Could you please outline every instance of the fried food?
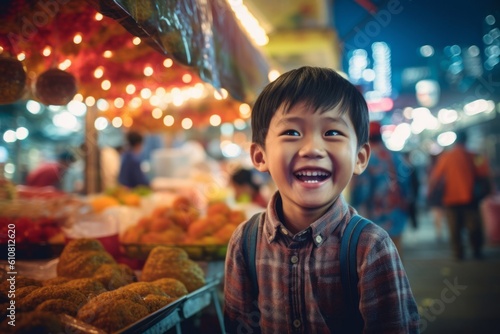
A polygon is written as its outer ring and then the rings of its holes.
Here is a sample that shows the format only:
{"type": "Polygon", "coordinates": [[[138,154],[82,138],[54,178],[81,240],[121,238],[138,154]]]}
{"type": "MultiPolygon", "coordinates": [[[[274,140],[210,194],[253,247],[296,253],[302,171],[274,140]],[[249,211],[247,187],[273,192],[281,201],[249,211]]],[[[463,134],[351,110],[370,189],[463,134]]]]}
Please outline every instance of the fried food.
{"type": "Polygon", "coordinates": [[[98,280],[94,278],[82,278],[78,279],[74,279],[62,284],[62,286],[69,287],[77,290],[81,292],[89,298],[91,298],[100,294],[107,291],[103,284],[98,280]]]}
{"type": "Polygon", "coordinates": [[[170,297],[166,296],[162,296],[153,294],[148,295],[144,297],[144,302],[146,305],[150,313],[151,313],[175,301],[177,298],[170,297]]]}
{"type": "Polygon", "coordinates": [[[182,249],[174,247],[158,246],[152,249],[143,268],[142,277],[142,281],[146,281],[148,282],[157,280],[161,278],[175,278],[183,283],[189,292],[191,292],[203,286],[205,283],[204,273],[200,266],[195,262],[189,259],[187,253],[182,249]]]}
{"type": "MultiPolygon", "coordinates": [[[[15,279],[15,289],[17,293],[17,290],[24,287],[33,286],[39,287],[43,284],[40,281],[20,275],[18,275],[15,279]]],[[[11,289],[11,281],[7,280],[4,280],[0,285],[0,302],[7,302],[11,299],[7,297],[11,289]]]]}
{"type": "Polygon", "coordinates": [[[33,291],[24,298],[19,301],[18,308],[19,310],[24,312],[33,310],[40,304],[47,300],[54,299],[61,299],[73,302],[78,306],[80,306],[86,303],[88,299],[83,293],[70,287],[60,286],[47,286],[39,288],[33,291]]]}
{"type": "Polygon", "coordinates": [[[43,302],[34,309],[37,311],[43,311],[50,312],[56,314],[67,314],[71,316],[75,316],[77,314],[79,307],[78,305],[71,301],[62,299],[50,299],[43,302]]]}
{"type": "Polygon", "coordinates": [[[134,292],[138,294],[143,298],[151,294],[161,296],[165,296],[169,297],[160,287],[151,283],[147,282],[136,282],[127,285],[119,289],[123,289],[128,290],[134,292]]]}
{"type": "Polygon", "coordinates": [[[106,331],[107,332],[114,332],[123,328],[135,322],[148,315],[149,311],[141,296],[134,292],[124,289],[117,289],[119,290],[105,292],[93,298],[78,311],[77,318],[83,321],[106,331]]]}
{"type": "MultiPolygon", "coordinates": [[[[63,277],[77,279],[91,278],[94,280],[84,280],[71,283],[70,286],[74,287],[76,283],[76,288],[84,291],[90,296],[104,292],[104,291],[113,290],[130,283],[137,281],[136,275],[132,269],[126,265],[122,264],[117,264],[113,257],[105,251],[100,242],[94,239],[78,239],[70,241],[61,254],[57,268],[57,273],[59,277],[63,277]]],[[[59,284],[58,279],[54,279],[53,284],[59,284]]]]}
{"type": "Polygon", "coordinates": [[[74,239],[67,243],[61,255],[61,257],[68,253],[71,254],[77,252],[97,251],[101,252],[106,251],[102,245],[99,240],[88,238],[81,238],[79,239],[74,239]]]}
{"type": "Polygon", "coordinates": [[[79,251],[72,253],[66,252],[66,247],[59,260],[57,267],[57,275],[60,276],[72,278],[80,278],[91,277],[103,264],[117,264],[111,255],[103,251],[79,251]]]}
{"type": "Polygon", "coordinates": [[[111,291],[131,283],[137,281],[137,277],[132,269],[126,265],[122,264],[105,264],[98,268],[98,269],[93,276],[93,278],[101,282],[106,290],[111,291]]]}
{"type": "Polygon", "coordinates": [[[178,298],[188,294],[188,291],[185,285],[180,281],[174,278],[162,278],[151,282],[152,284],[157,286],[161,288],[166,294],[172,297],[178,298]]]}
{"type": "Polygon", "coordinates": [[[32,292],[40,288],[40,286],[27,286],[18,289],[17,288],[15,293],[16,299],[22,299],[28,295],[32,292]]]}
{"type": "Polygon", "coordinates": [[[43,286],[58,285],[64,284],[65,283],[71,280],[71,278],[59,276],[57,276],[50,279],[46,280],[42,282],[43,286]]]}

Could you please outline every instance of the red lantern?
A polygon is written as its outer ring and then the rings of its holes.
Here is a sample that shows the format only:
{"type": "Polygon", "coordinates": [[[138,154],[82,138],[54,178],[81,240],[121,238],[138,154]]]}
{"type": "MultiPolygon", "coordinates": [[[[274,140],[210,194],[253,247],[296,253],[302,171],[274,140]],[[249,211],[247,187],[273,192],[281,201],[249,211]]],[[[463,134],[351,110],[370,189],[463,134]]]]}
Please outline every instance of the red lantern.
{"type": "Polygon", "coordinates": [[[18,100],[22,97],[24,90],[26,82],[26,74],[24,70],[23,66],[21,62],[14,58],[0,57],[0,104],[7,104],[12,103],[18,100]]]}
{"type": "Polygon", "coordinates": [[[57,69],[49,69],[39,76],[36,82],[35,88],[37,97],[44,105],[65,105],[70,102],[76,93],[77,92],[76,81],[75,77],[70,73],[57,69]]]}

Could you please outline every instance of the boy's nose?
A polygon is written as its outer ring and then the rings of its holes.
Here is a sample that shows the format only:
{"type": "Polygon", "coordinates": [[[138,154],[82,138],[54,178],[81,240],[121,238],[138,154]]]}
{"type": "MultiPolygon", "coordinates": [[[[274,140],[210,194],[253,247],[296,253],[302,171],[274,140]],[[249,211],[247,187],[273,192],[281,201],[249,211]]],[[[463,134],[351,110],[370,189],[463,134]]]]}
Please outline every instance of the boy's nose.
{"type": "Polygon", "coordinates": [[[325,156],[326,154],[323,144],[323,139],[319,136],[310,136],[305,138],[304,139],[304,144],[299,152],[300,156],[304,157],[313,158],[321,158],[325,156]]]}

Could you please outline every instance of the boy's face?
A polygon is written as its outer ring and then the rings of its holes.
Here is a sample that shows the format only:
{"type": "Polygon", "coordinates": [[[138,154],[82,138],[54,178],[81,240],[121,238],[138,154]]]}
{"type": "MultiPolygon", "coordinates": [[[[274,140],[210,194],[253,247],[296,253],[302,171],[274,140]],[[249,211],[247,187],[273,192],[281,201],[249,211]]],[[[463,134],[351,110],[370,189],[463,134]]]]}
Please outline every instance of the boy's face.
{"type": "Polygon", "coordinates": [[[302,103],[298,103],[284,115],[282,107],[278,109],[271,121],[265,142],[265,149],[254,142],[251,147],[251,154],[254,165],[261,172],[269,172],[281,194],[285,219],[301,214],[307,214],[312,217],[319,218],[338,197],[348,184],[353,174],[360,174],[365,168],[369,160],[370,148],[367,143],[357,150],[357,137],[347,112],[341,115],[337,109],[330,110],[323,112],[316,111],[302,103]]]}

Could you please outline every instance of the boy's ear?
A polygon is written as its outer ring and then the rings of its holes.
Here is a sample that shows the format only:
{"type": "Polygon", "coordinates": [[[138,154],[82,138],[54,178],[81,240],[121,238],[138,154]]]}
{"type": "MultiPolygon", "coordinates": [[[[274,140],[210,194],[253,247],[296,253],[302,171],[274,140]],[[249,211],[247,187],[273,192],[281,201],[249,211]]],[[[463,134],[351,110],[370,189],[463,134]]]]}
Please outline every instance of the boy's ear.
{"type": "Polygon", "coordinates": [[[266,157],[264,149],[258,144],[254,143],[252,143],[250,149],[250,153],[253,164],[255,168],[261,172],[267,172],[268,170],[267,164],[266,161],[266,157]]]}
{"type": "Polygon", "coordinates": [[[354,170],[354,174],[357,175],[361,174],[366,168],[368,164],[371,152],[371,148],[369,144],[365,143],[359,150],[357,154],[356,163],[354,170]]]}

